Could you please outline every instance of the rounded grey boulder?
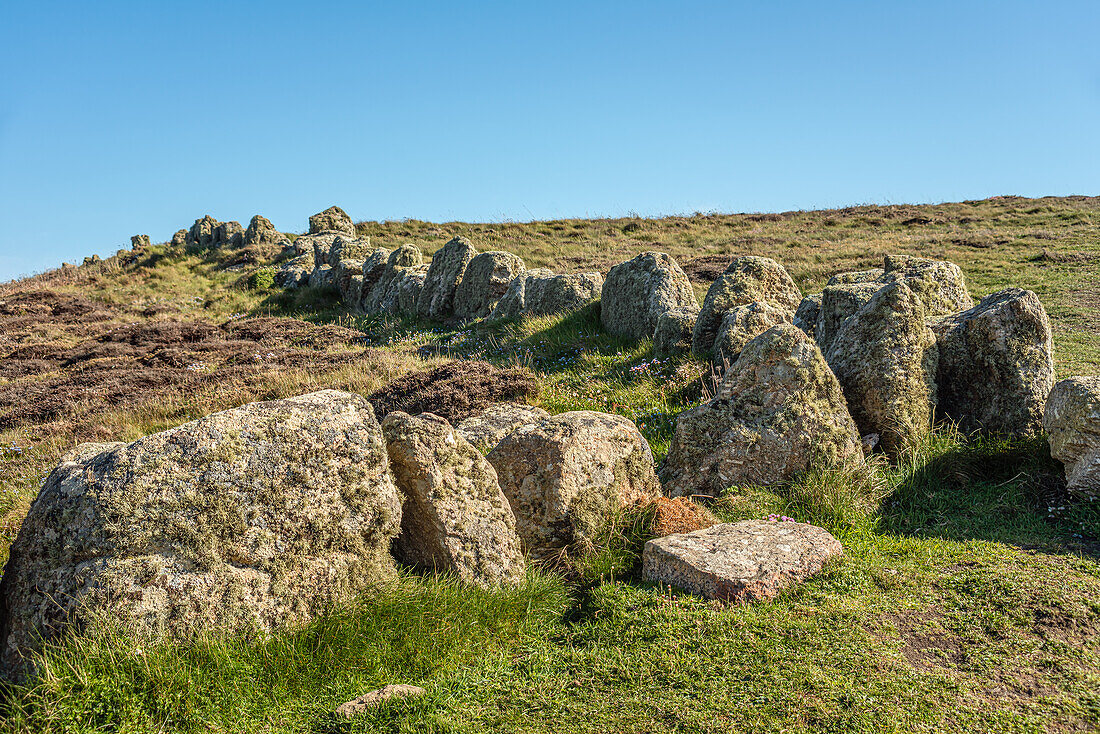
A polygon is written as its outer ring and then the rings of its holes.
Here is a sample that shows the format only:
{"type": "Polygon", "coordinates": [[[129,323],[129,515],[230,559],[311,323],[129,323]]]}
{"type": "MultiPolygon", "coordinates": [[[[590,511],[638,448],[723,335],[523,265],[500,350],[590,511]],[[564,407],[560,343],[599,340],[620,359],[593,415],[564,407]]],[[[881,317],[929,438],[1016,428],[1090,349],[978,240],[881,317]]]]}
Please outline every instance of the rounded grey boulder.
{"type": "Polygon", "coordinates": [[[796,284],[781,264],[769,258],[753,256],[743,256],[734,259],[723,274],[711,285],[705,298],[693,331],[693,352],[699,356],[707,355],[713,349],[722,321],[727,313],[738,306],[747,305],[757,301],[764,302],[793,313],[801,303],[802,295],[796,284]]]}
{"type": "Polygon", "coordinates": [[[721,370],[736,361],[746,344],[753,339],[778,324],[791,322],[793,316],[790,312],[766,302],[756,302],[736,307],[724,315],[714,346],[714,365],[721,370]]]}
{"type": "Polygon", "coordinates": [[[605,330],[614,335],[635,339],[652,338],[660,315],[675,308],[698,306],[690,281],[678,264],[666,253],[650,251],[612,267],[603,283],[601,294],[601,322],[605,330]]]}
{"type": "Polygon", "coordinates": [[[521,425],[537,423],[549,418],[550,414],[542,408],[515,403],[497,403],[479,415],[468,418],[460,423],[456,428],[457,432],[480,451],[487,452],[491,450],[504,438],[521,425]]]}
{"type": "Polygon", "coordinates": [[[309,234],[316,234],[327,232],[334,232],[346,234],[354,238],[356,234],[355,226],[350,217],[339,206],[333,206],[309,217],[309,234]]]}
{"type": "Polygon", "coordinates": [[[1046,402],[1043,425],[1049,437],[1051,455],[1065,466],[1068,490],[1074,493],[1093,497],[1100,496],[1100,377],[1073,377],[1059,382],[1054,386],[1046,402]]]}
{"type": "Polygon", "coordinates": [[[477,253],[469,241],[462,237],[455,237],[434,254],[417,301],[417,313],[421,318],[443,320],[453,315],[455,292],[470,262],[477,253]]]}
{"type": "Polygon", "coordinates": [[[699,312],[698,307],[684,306],[669,310],[659,316],[653,335],[653,351],[656,356],[665,357],[686,353],[690,351],[693,328],[699,312]]]}
{"type": "Polygon", "coordinates": [[[477,254],[470,261],[454,294],[454,315],[461,319],[474,319],[488,317],[499,300],[504,296],[513,280],[526,270],[523,260],[517,256],[503,251],[490,251],[477,254]]]}
{"type": "Polygon", "coordinates": [[[285,239],[285,237],[275,229],[272,223],[266,218],[260,215],[256,215],[251,218],[250,222],[243,235],[243,245],[270,244],[275,244],[285,239]]]}

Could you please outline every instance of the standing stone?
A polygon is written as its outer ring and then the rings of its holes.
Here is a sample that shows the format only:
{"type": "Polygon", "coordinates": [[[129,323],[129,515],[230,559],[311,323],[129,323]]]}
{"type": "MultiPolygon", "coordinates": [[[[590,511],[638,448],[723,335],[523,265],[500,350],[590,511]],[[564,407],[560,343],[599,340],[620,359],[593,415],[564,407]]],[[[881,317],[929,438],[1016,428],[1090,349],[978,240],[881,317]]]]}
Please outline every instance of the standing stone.
{"type": "Polygon", "coordinates": [[[814,332],[816,341],[823,351],[827,352],[841,326],[853,315],[869,302],[874,295],[885,286],[881,281],[844,280],[833,283],[832,278],[823,290],[814,332]]]}
{"type": "Polygon", "coordinates": [[[285,239],[283,235],[276,230],[271,222],[266,218],[260,215],[255,215],[251,219],[249,224],[243,235],[243,245],[275,244],[285,239]]]}
{"type": "Polygon", "coordinates": [[[204,249],[213,246],[215,239],[215,231],[220,223],[216,219],[206,214],[204,217],[195,221],[187,235],[186,240],[187,245],[194,248],[204,249]]]}
{"type": "Polygon", "coordinates": [[[820,311],[822,300],[822,294],[811,294],[803,298],[794,314],[793,319],[794,325],[801,329],[811,337],[815,337],[816,326],[820,311]]]}
{"type": "MultiPolygon", "coordinates": [[[[393,302],[395,295],[393,291],[395,281],[402,277],[408,269],[419,267],[423,261],[422,253],[415,245],[407,244],[389,253],[386,258],[386,263],[379,278],[364,294],[363,310],[368,313],[374,313],[391,310],[383,308],[383,302],[388,300],[393,302]]],[[[413,304],[412,313],[407,315],[415,315],[415,303],[413,304]]]]}
{"type": "Polygon", "coordinates": [[[499,251],[489,251],[475,255],[470,261],[455,291],[454,300],[454,312],[459,319],[475,319],[487,317],[508,289],[511,282],[526,269],[521,258],[510,253],[499,251]]]}
{"type": "Polygon", "coordinates": [[[714,348],[714,365],[721,370],[736,361],[746,344],[753,339],[778,324],[791,322],[793,316],[790,312],[766,302],[756,302],[734,308],[726,314],[719,329],[714,348]]]}
{"type": "Polygon", "coordinates": [[[596,272],[555,275],[548,269],[532,269],[512,280],[507,291],[494,308],[489,317],[491,321],[529,317],[550,316],[576,311],[599,301],[603,282],[602,276],[596,272]]]}
{"type": "Polygon", "coordinates": [[[309,286],[313,288],[336,288],[335,274],[334,269],[327,264],[322,264],[314,268],[309,278],[309,286]]]}
{"type": "Polygon", "coordinates": [[[826,354],[828,362],[842,386],[849,408],[861,435],[878,433],[882,447],[893,457],[925,435],[930,428],[937,393],[935,377],[938,363],[938,351],[934,334],[927,324],[927,312],[920,298],[904,283],[894,283],[879,290],[866,305],[844,323],[826,354]]]}
{"type": "Polygon", "coordinates": [[[313,254],[302,255],[282,263],[275,272],[274,283],[283,288],[295,288],[307,286],[314,270],[313,254]]]}
{"type": "Polygon", "coordinates": [[[480,451],[487,452],[491,450],[505,437],[521,425],[537,423],[549,418],[550,414],[542,408],[515,403],[500,403],[490,407],[482,414],[468,418],[460,423],[455,430],[480,451]]]}
{"type": "Polygon", "coordinates": [[[371,313],[367,308],[371,291],[385,274],[388,261],[391,251],[383,248],[377,248],[370,251],[364,260],[361,273],[363,282],[361,289],[361,297],[359,306],[364,312],[371,313]]]}
{"type": "Polygon", "coordinates": [[[354,308],[361,299],[363,260],[340,260],[332,270],[334,285],[340,293],[343,302],[354,308]]]}
{"type": "Polygon", "coordinates": [[[884,259],[884,273],[881,279],[885,284],[903,282],[917,295],[925,309],[928,319],[951,315],[971,308],[974,304],[968,292],[962,270],[954,263],[910,256],[898,256],[886,255],[884,259]]]}
{"type": "Polygon", "coordinates": [[[355,226],[350,217],[339,206],[333,206],[323,211],[309,217],[309,234],[316,234],[327,232],[333,232],[342,233],[354,238],[356,234],[355,226]]]}
{"type": "Polygon", "coordinates": [[[738,604],[773,598],[783,589],[799,583],[819,573],[830,559],[842,555],[843,549],[839,541],[824,529],[804,523],[748,520],[731,524],[721,524],[688,533],[672,535],[648,541],[643,548],[643,575],[647,580],[680,588],[703,598],[738,604]]]}
{"type": "Polygon", "coordinates": [[[612,267],[603,283],[601,297],[601,322],[605,330],[614,335],[636,340],[653,337],[659,316],[672,309],[684,306],[699,307],[688,277],[672,257],[664,252],[645,252],[630,260],[612,267]]]}
{"type": "Polygon", "coordinates": [[[685,306],[673,309],[664,313],[658,318],[653,337],[653,351],[656,356],[667,357],[690,352],[693,328],[699,312],[697,307],[685,306]]]}
{"type": "Polygon", "coordinates": [[[736,307],[762,301],[793,313],[801,303],[802,295],[796,284],[781,264],[768,258],[753,256],[743,256],[734,259],[724,273],[711,286],[705,298],[693,331],[693,351],[698,357],[712,352],[724,315],[736,307]]]}
{"type": "Polygon", "coordinates": [[[862,458],[860,439],[838,384],[815,343],[793,324],[781,323],[747,343],[736,362],[727,370],[713,400],[679,414],[670,449],[660,475],[669,496],[718,495],[735,484],[767,485],[791,479],[794,475],[813,466],[831,466],[862,458]]]}
{"type": "Polygon", "coordinates": [[[332,605],[363,593],[394,573],[389,547],[400,526],[400,499],[390,475],[383,435],[370,404],[358,395],[327,390],[293,398],[244,405],[127,444],[85,445],[68,454],[47,479],[24,520],[0,584],[0,664],[10,672],[21,668],[24,656],[72,626],[80,631],[99,619],[120,624],[129,634],[188,638],[201,631],[266,632],[306,622],[332,605]]]}
{"type": "Polygon", "coordinates": [[[1067,489],[1072,493],[1090,497],[1100,496],[1100,377],[1074,377],[1058,382],[1053,388],[1046,402],[1044,417],[1044,429],[1048,434],[1052,457],[1064,464],[1067,478],[1067,489]]]}
{"type": "Polygon", "coordinates": [[[213,237],[212,247],[240,247],[243,240],[243,229],[239,222],[233,221],[228,222],[219,223],[215,229],[213,237]]]}
{"type": "Polygon", "coordinates": [[[427,266],[397,268],[381,303],[381,311],[403,317],[416,317],[418,301],[427,277],[427,266]]]}
{"type": "Polygon", "coordinates": [[[517,519],[517,530],[526,550],[534,559],[546,560],[577,544],[591,543],[623,507],[659,492],[649,445],[632,422],[620,416],[588,411],[576,411],[557,415],[540,423],[521,425],[502,440],[488,455],[517,519]]]}
{"type": "Polygon", "coordinates": [[[464,237],[455,237],[434,254],[417,303],[417,313],[422,318],[442,320],[453,315],[455,291],[463,276],[468,265],[477,252],[464,237]]]}
{"type": "Polygon", "coordinates": [[[464,580],[484,586],[517,582],[524,574],[524,561],[512,511],[500,487],[493,466],[444,419],[427,412],[415,417],[402,412],[391,412],[382,420],[382,427],[396,484],[404,496],[400,534],[394,544],[393,551],[398,561],[421,568],[452,572],[464,580]]]}
{"type": "Polygon", "coordinates": [[[170,240],[170,244],[173,246],[183,246],[187,244],[188,236],[188,230],[181,229],[176,232],[170,240]]]}
{"type": "Polygon", "coordinates": [[[939,350],[938,383],[938,409],[957,423],[962,431],[1025,437],[1037,435],[1042,431],[1043,407],[1054,382],[1053,341],[1049,319],[1037,295],[1031,291],[1012,287],[986,297],[975,307],[934,324],[939,350]]]}
{"type": "Polygon", "coordinates": [[[325,262],[334,267],[342,260],[356,260],[363,262],[372,250],[369,238],[357,238],[344,235],[338,235],[332,241],[327,252],[325,262]]]}
{"type": "Polygon", "coordinates": [[[131,248],[134,250],[140,250],[151,246],[150,236],[146,234],[135,235],[130,238],[131,244],[131,248]]]}

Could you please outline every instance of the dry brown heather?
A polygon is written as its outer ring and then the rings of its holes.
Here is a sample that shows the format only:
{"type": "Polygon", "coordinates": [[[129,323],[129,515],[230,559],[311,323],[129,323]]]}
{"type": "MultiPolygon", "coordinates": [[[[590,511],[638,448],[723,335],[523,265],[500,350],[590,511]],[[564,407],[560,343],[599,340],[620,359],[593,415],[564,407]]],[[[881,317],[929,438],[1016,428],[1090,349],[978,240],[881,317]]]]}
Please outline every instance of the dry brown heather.
{"type": "MultiPolygon", "coordinates": [[[[304,291],[292,294],[248,289],[249,275],[275,255],[255,248],[221,253],[190,253],[160,245],[124,264],[114,257],[90,266],[52,271],[0,287],[0,561],[44,475],[64,450],[81,441],[127,441],[227,407],[329,387],[372,395],[405,374],[440,366],[446,359],[419,359],[416,340],[376,348],[360,342],[361,319],[351,317],[327,294],[304,291]],[[243,318],[299,316],[315,323],[292,320],[249,322],[243,318]]],[[[430,254],[454,235],[466,235],[479,250],[502,249],[522,256],[528,267],[545,266],[560,272],[601,270],[646,250],[668,251],[685,268],[700,296],[735,255],[765,255],[782,261],[805,293],[814,292],[835,272],[880,266],[884,253],[903,253],[954,261],[963,268],[974,298],[1011,285],[1037,291],[1053,323],[1058,376],[1100,372],[1100,197],[1036,198],[1000,197],[988,200],[928,206],[866,206],[807,212],[488,223],[360,222],[357,230],[383,248],[412,242],[430,254]]],[[[642,412],[620,411],[621,393],[605,392],[588,377],[540,399],[553,412],[575,408],[604,409],[638,419],[642,412]],[[568,402],[580,394],[604,403],[568,402]]],[[[680,404],[670,398],[660,406],[675,409],[680,404]]],[[[664,440],[643,428],[651,442],[664,440]]]]}

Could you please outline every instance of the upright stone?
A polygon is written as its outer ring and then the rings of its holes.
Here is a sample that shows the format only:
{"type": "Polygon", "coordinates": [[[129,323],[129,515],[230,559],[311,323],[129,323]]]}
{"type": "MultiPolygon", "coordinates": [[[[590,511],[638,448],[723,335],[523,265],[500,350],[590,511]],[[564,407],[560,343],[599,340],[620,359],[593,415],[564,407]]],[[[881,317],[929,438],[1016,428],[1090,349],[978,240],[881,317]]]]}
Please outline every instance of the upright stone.
{"type": "Polygon", "coordinates": [[[443,320],[453,315],[455,293],[468,265],[477,252],[464,237],[455,237],[434,254],[417,302],[417,313],[422,318],[443,320]]]}
{"type": "Polygon", "coordinates": [[[668,357],[686,353],[691,350],[692,331],[699,312],[697,307],[686,306],[673,309],[664,313],[658,318],[653,337],[653,353],[659,357],[668,357]]]}
{"type": "Polygon", "coordinates": [[[755,302],[751,304],[736,307],[727,313],[723,319],[714,346],[714,364],[720,369],[724,370],[726,366],[736,361],[746,344],[753,339],[774,326],[791,321],[792,314],[786,310],[766,302],[755,302]]]}
{"type": "Polygon", "coordinates": [[[454,308],[455,316],[461,319],[474,319],[487,317],[507,291],[512,281],[526,269],[522,259],[510,253],[499,251],[490,251],[477,254],[470,261],[455,291],[454,300],[454,308]]]}
{"type": "Polygon", "coordinates": [[[219,223],[215,229],[212,246],[217,247],[240,247],[242,243],[244,230],[238,221],[230,221],[229,222],[219,223]]]}
{"type": "Polygon", "coordinates": [[[195,221],[187,235],[186,240],[186,244],[191,247],[202,249],[212,247],[215,240],[215,231],[220,223],[208,214],[203,217],[195,221]]]}
{"type": "Polygon", "coordinates": [[[820,311],[822,300],[822,294],[811,294],[803,298],[794,314],[793,319],[794,325],[801,329],[811,337],[815,337],[816,326],[820,311]]]}
{"type": "Polygon", "coordinates": [[[601,322],[606,331],[614,335],[638,340],[653,337],[659,315],[675,308],[698,306],[693,289],[687,276],[670,255],[652,251],[643,253],[631,260],[612,267],[603,283],[601,298],[601,322]]]}
{"type": "Polygon", "coordinates": [[[1061,462],[1065,468],[1068,490],[1072,493],[1094,498],[1100,495],[1100,377],[1071,377],[1055,384],[1046,402],[1044,417],[1044,428],[1048,435],[1052,457],[1061,462]]]}
{"type": "Polygon", "coordinates": [[[355,226],[350,217],[339,206],[333,206],[309,217],[309,234],[316,234],[327,232],[334,232],[346,234],[354,238],[356,234],[355,226]]]}
{"type": "Polygon", "coordinates": [[[747,305],[757,301],[764,302],[793,313],[801,303],[802,295],[796,284],[781,264],[768,258],[753,256],[743,256],[734,259],[726,270],[711,286],[705,298],[693,331],[693,352],[700,356],[710,353],[714,346],[718,331],[726,314],[738,306],[747,305]]]}
{"type": "Polygon", "coordinates": [[[243,235],[243,245],[276,244],[286,239],[283,235],[276,230],[271,222],[266,218],[260,215],[255,215],[251,219],[249,224],[243,235]]]}
{"type": "Polygon", "coordinates": [[[146,234],[135,235],[130,238],[131,242],[131,247],[134,251],[150,247],[151,243],[150,236],[146,234]]]}

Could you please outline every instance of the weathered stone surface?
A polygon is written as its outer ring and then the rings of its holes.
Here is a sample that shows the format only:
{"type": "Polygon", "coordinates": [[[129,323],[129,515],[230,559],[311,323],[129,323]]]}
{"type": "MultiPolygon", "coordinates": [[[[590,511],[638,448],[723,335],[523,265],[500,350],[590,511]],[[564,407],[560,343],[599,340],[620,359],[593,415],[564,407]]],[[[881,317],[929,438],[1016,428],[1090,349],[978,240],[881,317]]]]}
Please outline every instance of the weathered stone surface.
{"type": "Polygon", "coordinates": [[[336,286],[334,269],[327,264],[317,265],[312,272],[309,278],[309,286],[315,288],[327,288],[336,286]]]}
{"type": "Polygon", "coordinates": [[[873,297],[885,285],[878,281],[850,280],[834,283],[830,282],[823,290],[814,333],[816,341],[823,351],[827,351],[841,326],[873,297]]]}
{"type": "Polygon", "coordinates": [[[962,270],[953,263],[909,256],[898,256],[886,255],[882,280],[885,284],[903,282],[917,295],[925,309],[928,319],[951,315],[973,307],[974,303],[968,292],[962,270]]]}
{"type": "Polygon", "coordinates": [[[1091,497],[1100,496],[1100,377],[1072,377],[1055,384],[1046,402],[1043,425],[1049,437],[1051,455],[1065,466],[1067,486],[1070,492],[1091,497]]]}
{"type": "Polygon", "coordinates": [[[487,452],[491,450],[505,437],[521,425],[540,422],[551,417],[548,412],[538,407],[515,403],[500,403],[492,406],[483,413],[466,419],[456,427],[458,433],[480,451],[487,452]]]}
{"type": "Polygon", "coordinates": [[[939,411],[956,422],[964,433],[980,432],[1025,437],[1041,433],[1044,403],[1054,384],[1053,342],[1049,318],[1036,293],[1018,288],[1011,288],[989,295],[973,308],[933,324],[939,351],[937,381],[939,411]]]}
{"type": "Polygon", "coordinates": [[[188,230],[182,229],[174,233],[170,241],[171,246],[182,246],[187,244],[188,234],[189,234],[188,230]]]}
{"type": "Polygon", "coordinates": [[[649,338],[653,336],[660,315],[672,309],[685,306],[698,307],[693,289],[687,276],[671,256],[665,253],[650,251],[612,267],[603,283],[601,294],[601,322],[605,330],[614,335],[635,339],[649,338]]]}
{"type": "Polygon", "coordinates": [[[396,268],[380,307],[382,312],[400,316],[413,317],[417,316],[417,305],[427,277],[427,265],[416,267],[402,267],[396,268]]]}
{"type": "Polygon", "coordinates": [[[546,561],[574,544],[591,542],[620,508],[659,491],[649,445],[632,422],[620,416],[588,411],[575,411],[554,416],[539,423],[521,425],[502,440],[486,457],[497,471],[501,487],[510,502],[517,521],[517,530],[527,552],[535,559],[546,561]]]}
{"type": "Polygon", "coordinates": [[[490,321],[518,318],[522,316],[531,317],[555,315],[579,310],[599,300],[603,282],[602,276],[596,272],[555,275],[549,269],[532,269],[512,280],[507,291],[494,308],[489,317],[490,321]]]}
{"type": "MultiPolygon", "coordinates": [[[[381,311],[392,312],[397,300],[395,281],[405,279],[408,270],[419,268],[423,261],[422,253],[415,245],[407,244],[389,253],[380,277],[363,295],[363,309],[368,313],[376,313],[381,311]],[[389,305],[384,308],[384,301],[389,305]]],[[[414,302],[411,312],[401,311],[414,316],[416,311],[414,302]]],[[[423,278],[419,278],[419,282],[422,286],[423,278]]]]}
{"type": "Polygon", "coordinates": [[[660,473],[669,496],[707,495],[716,496],[735,484],[767,485],[788,480],[797,473],[816,465],[834,465],[862,457],[859,435],[847,409],[839,385],[813,340],[792,324],[783,323],[748,342],[737,361],[728,369],[713,400],[679,414],[668,457],[660,473]]]}
{"type": "Polygon", "coordinates": [[[244,245],[276,244],[286,239],[281,233],[276,230],[270,220],[260,215],[256,215],[252,217],[248,226],[244,232],[242,240],[244,245]]]}
{"type": "Polygon", "coordinates": [[[388,546],[400,527],[400,499],[389,473],[385,445],[371,406],[359,395],[327,390],[297,397],[241,406],[126,444],[83,446],[66,456],[47,479],[25,518],[0,585],[0,663],[10,671],[19,668],[22,656],[35,647],[39,634],[50,640],[70,624],[78,628],[104,617],[136,634],[186,637],[202,630],[268,630],[305,621],[337,601],[365,591],[393,572],[388,546]]]}
{"type": "Polygon", "coordinates": [[[239,222],[233,221],[220,223],[215,227],[212,245],[214,247],[241,247],[243,240],[243,235],[244,231],[239,222]]]}
{"type": "Polygon", "coordinates": [[[792,319],[791,312],[766,302],[755,302],[751,304],[736,307],[727,313],[723,319],[715,342],[713,363],[722,369],[736,361],[746,344],[772,327],[782,323],[790,323],[792,319]]]}
{"type": "Polygon", "coordinates": [[[735,307],[761,301],[794,313],[801,302],[802,295],[796,284],[781,264],[768,258],[753,256],[743,256],[734,259],[724,273],[711,286],[705,298],[693,331],[693,352],[701,356],[711,352],[724,316],[735,307]]]}
{"type": "Polygon", "coordinates": [[[134,250],[138,250],[152,246],[151,245],[150,235],[145,234],[135,235],[130,238],[131,244],[131,248],[134,250]]]}
{"type": "Polygon", "coordinates": [[[186,236],[186,244],[191,247],[202,248],[207,248],[213,246],[215,233],[215,230],[220,223],[215,219],[208,215],[204,215],[201,219],[197,219],[192,226],[186,236]]]}
{"type": "Polygon", "coordinates": [[[425,689],[416,686],[404,684],[391,684],[369,692],[338,707],[335,711],[336,715],[346,718],[351,718],[365,711],[380,707],[384,701],[396,698],[420,697],[426,693],[425,689]]]}
{"type": "Polygon", "coordinates": [[[826,353],[827,361],[840,382],[852,416],[862,435],[876,433],[880,435],[880,444],[887,453],[895,455],[929,431],[937,394],[936,380],[938,353],[934,334],[927,325],[927,312],[920,298],[903,282],[883,286],[856,314],[844,322],[826,353]]]}
{"type": "Polygon", "coordinates": [[[357,238],[344,235],[337,235],[333,240],[323,261],[334,267],[342,260],[356,260],[363,262],[372,251],[369,238],[357,238]]]}
{"type": "Polygon", "coordinates": [[[689,533],[672,535],[647,541],[643,550],[643,576],[648,580],[677,587],[701,597],[732,603],[746,603],[775,597],[779,592],[820,572],[830,559],[842,555],[843,549],[839,541],[822,528],[803,523],[760,520],[749,520],[731,524],[722,524],[689,533]]]}
{"type": "Polygon", "coordinates": [[[477,252],[466,238],[455,237],[433,255],[417,304],[417,311],[420,317],[441,320],[453,316],[455,291],[462,278],[469,263],[477,252]]]}
{"type": "Polygon", "coordinates": [[[314,269],[312,253],[296,257],[281,264],[276,271],[274,281],[279,287],[288,288],[294,288],[307,286],[314,269]]]}
{"type": "Polygon", "coordinates": [[[656,356],[666,357],[685,353],[691,351],[692,333],[699,312],[697,307],[686,306],[669,310],[658,317],[653,336],[653,351],[656,356]]]}
{"type": "Polygon", "coordinates": [[[794,314],[793,319],[794,325],[801,329],[811,337],[815,336],[816,328],[822,301],[822,294],[811,294],[803,298],[794,314]]]}
{"type": "Polygon", "coordinates": [[[324,211],[309,217],[309,234],[315,234],[326,232],[334,232],[347,234],[354,238],[356,234],[354,224],[349,216],[339,206],[332,206],[324,211]]]}
{"type": "Polygon", "coordinates": [[[333,267],[332,274],[334,285],[340,293],[343,301],[347,304],[354,305],[358,303],[361,297],[363,260],[341,260],[333,267]]]}
{"type": "Polygon", "coordinates": [[[484,586],[516,582],[523,576],[525,565],[512,511],[499,485],[495,470],[485,457],[444,419],[427,412],[415,417],[402,412],[391,412],[382,420],[382,427],[396,484],[403,496],[401,531],[393,546],[393,554],[400,562],[421,568],[452,572],[466,581],[484,586]]]}
{"type": "Polygon", "coordinates": [[[359,303],[360,308],[368,313],[372,312],[367,308],[372,290],[384,276],[391,251],[383,248],[376,248],[369,252],[363,262],[361,274],[364,282],[361,287],[361,297],[359,303]]]}
{"type": "Polygon", "coordinates": [[[526,270],[523,260],[517,256],[503,251],[490,251],[477,254],[470,261],[455,291],[454,300],[454,312],[456,317],[463,319],[474,319],[487,317],[508,289],[512,281],[526,270]]]}
{"type": "Polygon", "coordinates": [[[308,256],[310,258],[311,268],[318,265],[328,264],[328,254],[334,242],[340,234],[332,232],[318,234],[298,236],[288,248],[294,257],[308,256]]]}

